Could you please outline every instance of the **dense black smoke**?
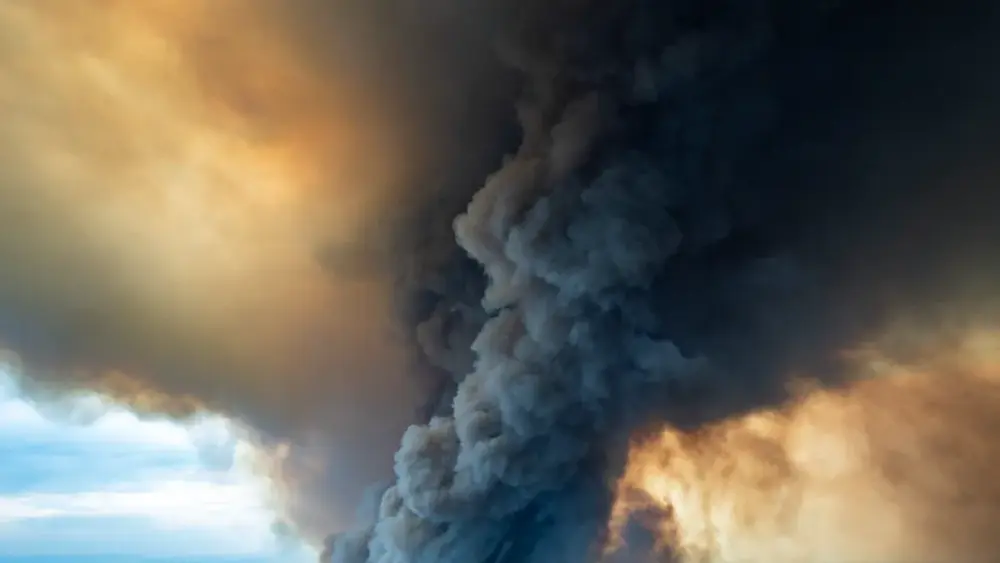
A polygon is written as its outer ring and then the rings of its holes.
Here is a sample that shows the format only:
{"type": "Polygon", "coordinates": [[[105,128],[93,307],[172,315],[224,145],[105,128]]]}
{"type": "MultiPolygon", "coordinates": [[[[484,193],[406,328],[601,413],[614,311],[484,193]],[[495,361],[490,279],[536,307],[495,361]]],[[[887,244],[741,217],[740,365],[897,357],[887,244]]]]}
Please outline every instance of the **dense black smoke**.
{"type": "Polygon", "coordinates": [[[997,277],[990,264],[1000,240],[989,210],[999,200],[992,154],[998,122],[997,19],[987,3],[737,2],[577,1],[509,5],[498,33],[501,58],[522,74],[521,145],[485,183],[454,223],[458,243],[484,269],[488,282],[481,304],[489,317],[472,345],[476,365],[459,379],[452,405],[422,426],[410,427],[395,458],[397,483],[384,494],[379,515],[370,529],[332,538],[325,556],[337,561],[581,561],[596,556],[608,505],[602,492],[618,465],[619,440],[653,418],[682,425],[697,424],[782,400],[791,374],[803,370],[833,386],[838,382],[837,352],[877,336],[891,319],[929,328],[950,320],[989,320],[997,277]]]}
{"type": "MultiPolygon", "coordinates": [[[[388,455],[416,405],[425,405],[424,425],[410,427],[395,458],[395,479],[368,527],[333,538],[327,555],[339,561],[581,561],[597,554],[626,438],[653,422],[696,425],[783,399],[789,376],[804,371],[834,386],[840,381],[837,352],[881,334],[890,322],[934,330],[943,323],[990,320],[997,294],[994,148],[1000,119],[996,9],[987,1],[597,0],[476,1],[318,0],[130,4],[99,0],[69,4],[43,1],[0,7],[5,40],[0,46],[0,159],[0,345],[19,354],[29,391],[96,389],[143,409],[181,416],[199,408],[219,411],[258,430],[267,442],[291,446],[275,477],[288,489],[290,516],[304,535],[344,528],[365,484],[388,475],[388,455]],[[246,229],[211,253],[188,237],[196,223],[163,223],[159,171],[189,140],[205,137],[209,181],[184,188],[192,194],[232,172],[235,184],[265,182],[257,161],[294,159],[282,170],[308,212],[246,214],[246,229]],[[316,288],[318,273],[282,256],[300,248],[274,239],[303,225],[302,245],[323,268],[330,294],[316,288]],[[145,40],[112,41],[136,22],[150,26],[166,59],[131,58],[145,40]],[[211,284],[192,274],[223,264],[234,249],[253,267],[211,284]],[[237,116],[235,133],[204,115],[237,116]]],[[[211,206],[227,218],[245,211],[244,192],[227,184],[211,206]]]]}

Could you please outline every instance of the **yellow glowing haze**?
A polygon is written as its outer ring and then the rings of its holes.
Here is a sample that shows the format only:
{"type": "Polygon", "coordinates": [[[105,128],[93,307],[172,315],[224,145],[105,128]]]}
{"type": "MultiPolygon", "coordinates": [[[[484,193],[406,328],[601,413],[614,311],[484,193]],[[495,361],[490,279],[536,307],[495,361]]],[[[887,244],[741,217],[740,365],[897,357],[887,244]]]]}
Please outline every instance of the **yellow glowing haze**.
{"type": "MultiPolygon", "coordinates": [[[[380,260],[365,230],[380,210],[395,204],[391,189],[406,165],[395,137],[361,87],[344,74],[314,72],[259,1],[253,9],[238,1],[152,0],[36,0],[0,4],[0,322],[0,346],[14,350],[43,387],[96,387],[138,407],[186,412],[202,407],[237,413],[279,438],[300,437],[321,427],[333,437],[366,443],[372,455],[355,455],[344,470],[345,504],[354,505],[356,490],[379,473],[409,416],[414,394],[398,353],[387,341],[387,285],[375,276],[334,275],[320,267],[315,253],[328,244],[366,263],[380,260]],[[362,411],[386,413],[368,434],[354,437],[362,411]]],[[[334,529],[333,523],[318,521],[317,528],[334,529]]]]}
{"type": "Polygon", "coordinates": [[[614,538],[634,511],[654,509],[660,544],[690,563],[740,562],[817,563],[841,561],[992,561],[1000,548],[995,529],[1000,517],[1000,488],[994,475],[1000,456],[995,433],[1000,429],[1000,340],[995,332],[974,332],[957,347],[934,346],[914,365],[902,365],[870,353],[859,364],[860,377],[843,389],[810,392],[786,408],[752,413],[689,434],[669,427],[655,437],[635,444],[619,488],[618,499],[611,525],[614,538]]]}

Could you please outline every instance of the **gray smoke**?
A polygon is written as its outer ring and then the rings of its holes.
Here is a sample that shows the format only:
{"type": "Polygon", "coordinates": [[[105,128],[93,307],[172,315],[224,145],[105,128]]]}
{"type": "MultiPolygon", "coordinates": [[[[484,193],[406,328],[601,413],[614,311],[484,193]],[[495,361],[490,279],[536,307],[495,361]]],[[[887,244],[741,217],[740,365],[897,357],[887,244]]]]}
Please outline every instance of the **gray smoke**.
{"type": "Polygon", "coordinates": [[[473,368],[463,373],[459,334],[479,324],[467,298],[437,306],[470,321],[449,332],[440,319],[424,326],[420,343],[457,382],[453,399],[427,423],[409,428],[395,457],[396,483],[384,493],[377,520],[367,529],[332,538],[323,557],[339,562],[582,561],[597,556],[607,510],[606,485],[620,465],[621,439],[654,418],[688,426],[782,399],[792,370],[808,370],[833,385],[837,380],[836,352],[876,334],[888,319],[906,316],[915,323],[994,312],[991,261],[1000,237],[984,208],[997,202],[989,147],[998,123],[995,10],[973,1],[949,4],[833,2],[642,1],[609,2],[576,0],[507,6],[498,41],[501,58],[523,75],[520,146],[484,184],[453,224],[459,246],[481,266],[488,280],[481,303],[486,319],[472,344],[473,368]]]}
{"type": "Polygon", "coordinates": [[[582,561],[596,554],[628,438],[660,422],[692,427],[782,400],[789,375],[801,371],[838,385],[837,353],[880,334],[889,322],[923,327],[993,318],[1000,233],[995,149],[1000,122],[996,8],[984,0],[863,2],[859,0],[427,0],[268,0],[136,3],[40,0],[0,5],[0,348],[22,361],[25,388],[39,401],[84,389],[105,393],[139,410],[183,417],[201,409],[219,412],[255,429],[267,445],[287,446],[274,474],[296,533],[307,536],[364,524],[330,540],[326,556],[339,561],[582,561]],[[350,515],[369,482],[392,476],[389,457],[417,405],[427,403],[396,454],[393,484],[354,519],[350,515]],[[191,168],[190,184],[173,173],[191,168]]]}

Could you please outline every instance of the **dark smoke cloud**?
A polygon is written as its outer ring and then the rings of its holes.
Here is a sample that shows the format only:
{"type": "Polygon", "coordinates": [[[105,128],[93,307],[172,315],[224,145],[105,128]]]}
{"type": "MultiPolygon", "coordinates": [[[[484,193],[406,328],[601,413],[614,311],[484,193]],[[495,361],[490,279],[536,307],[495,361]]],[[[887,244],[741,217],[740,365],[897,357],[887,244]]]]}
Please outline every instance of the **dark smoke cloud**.
{"type": "Polygon", "coordinates": [[[693,426],[782,399],[789,374],[802,369],[837,384],[836,352],[879,334],[892,319],[926,327],[993,313],[996,237],[993,148],[999,116],[995,11],[985,2],[555,0],[541,2],[321,0],[131,4],[101,0],[73,4],[40,0],[30,8],[3,7],[3,112],[0,194],[0,341],[21,355],[29,387],[61,390],[97,387],[139,407],[181,414],[203,408],[221,411],[258,430],[279,454],[274,475],[287,494],[291,520],[307,535],[368,523],[330,540],[326,556],[338,561],[581,561],[597,555],[610,505],[610,482],[623,461],[627,435],[653,421],[693,426]],[[193,139],[203,139],[211,182],[264,188],[272,174],[294,186],[260,202],[235,188],[201,204],[238,224],[219,252],[187,240],[201,221],[164,220],[155,179],[132,172],[193,139]],[[388,456],[419,404],[431,422],[407,429],[395,458],[395,482],[381,496],[377,513],[350,518],[365,486],[387,475],[388,456]],[[207,281],[191,272],[220,268],[234,252],[246,262],[207,281]],[[105,44],[138,21],[159,43],[135,37],[105,44]],[[91,56],[57,69],[50,62],[81,51],[91,56]],[[118,67],[139,86],[115,90],[118,67]],[[132,60],[142,44],[162,59],[132,60]],[[130,111],[132,99],[163,102],[130,111]]]}
{"type": "Polygon", "coordinates": [[[884,332],[892,318],[932,328],[949,319],[988,318],[994,311],[996,225],[984,210],[998,201],[991,152],[997,124],[997,20],[986,4],[806,2],[635,2],[554,2],[510,7],[499,32],[500,53],[525,80],[519,107],[522,144],[485,183],[454,223],[459,245],[481,264],[489,281],[481,304],[490,316],[472,345],[476,366],[457,385],[452,410],[406,432],[396,458],[397,483],[384,494],[378,521],[370,529],[332,539],[324,556],[337,561],[576,561],[597,557],[607,506],[601,481],[615,474],[619,438],[654,418],[690,426],[783,400],[792,373],[806,370],[828,384],[838,384],[837,352],[884,332]]]}

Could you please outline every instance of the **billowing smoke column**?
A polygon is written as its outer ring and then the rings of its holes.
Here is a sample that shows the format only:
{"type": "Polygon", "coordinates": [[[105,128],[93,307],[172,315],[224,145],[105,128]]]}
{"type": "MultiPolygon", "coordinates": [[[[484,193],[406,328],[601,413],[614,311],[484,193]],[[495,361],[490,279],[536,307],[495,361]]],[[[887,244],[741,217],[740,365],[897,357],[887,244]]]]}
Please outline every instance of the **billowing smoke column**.
{"type": "MultiPolygon", "coordinates": [[[[997,120],[996,82],[984,60],[997,61],[994,10],[980,5],[935,6],[821,2],[568,2],[521,6],[500,51],[526,78],[519,109],[523,141],[454,222],[458,243],[482,266],[489,281],[481,304],[489,316],[472,345],[476,365],[459,381],[451,408],[407,431],[395,459],[397,482],[386,492],[372,528],[331,538],[326,556],[342,562],[579,561],[600,557],[608,500],[603,493],[619,465],[621,437],[657,419],[688,428],[783,400],[796,369],[829,386],[846,378],[836,353],[887,330],[886,319],[905,317],[910,326],[935,326],[945,318],[968,321],[971,302],[986,321],[993,311],[989,258],[997,230],[975,207],[998,199],[984,144],[997,120]]],[[[726,562],[778,553],[759,550],[721,553],[726,562]]],[[[890,556],[903,552],[845,551],[890,556]]]]}
{"type": "MultiPolygon", "coordinates": [[[[0,149],[0,306],[0,345],[19,354],[26,389],[43,399],[52,391],[96,389],[141,409],[181,416],[206,408],[241,421],[284,452],[274,473],[300,534],[347,530],[359,491],[389,470],[389,454],[419,404],[429,415],[405,432],[395,459],[395,477],[360,530],[334,536],[324,557],[347,563],[581,561],[599,557],[631,437],[662,429],[694,429],[781,402],[794,375],[838,387],[846,378],[838,353],[902,328],[935,337],[944,325],[988,324],[997,310],[998,172],[993,152],[1000,129],[999,26],[991,2],[602,0],[498,1],[300,0],[199,3],[39,2],[1,6],[0,149]]],[[[905,339],[884,352],[907,357],[915,349],[905,339]]]]}

